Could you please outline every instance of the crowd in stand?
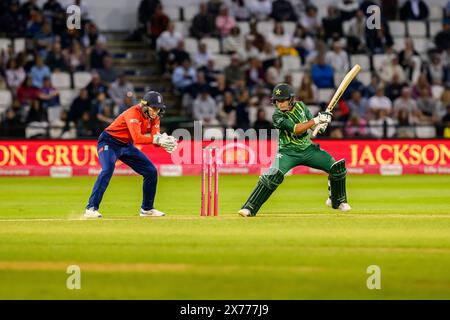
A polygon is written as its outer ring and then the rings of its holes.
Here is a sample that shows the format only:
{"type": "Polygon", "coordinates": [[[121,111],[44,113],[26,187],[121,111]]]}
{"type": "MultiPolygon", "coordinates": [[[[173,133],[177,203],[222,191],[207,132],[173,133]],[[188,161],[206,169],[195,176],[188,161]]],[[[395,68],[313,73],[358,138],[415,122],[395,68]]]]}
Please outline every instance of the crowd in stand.
{"type": "MultiPolygon", "coordinates": [[[[160,0],[142,0],[138,9],[138,32],[147,38],[153,49],[157,51],[163,75],[172,82],[174,92],[179,96],[184,114],[192,120],[201,120],[206,125],[237,129],[270,128],[273,109],[270,99],[271,90],[277,82],[292,83],[298,98],[316,110],[326,107],[319,97],[321,90],[334,88],[337,84],[334,75],[343,74],[351,68],[351,55],[386,54],[386,59],[378,68],[364,67],[371,70],[370,82],[364,83],[355,79],[334,111],[334,122],[326,134],[334,138],[351,137],[417,137],[415,126],[431,126],[436,129],[436,136],[450,137],[450,3],[442,7],[442,29],[434,36],[429,38],[426,52],[417,52],[411,38],[406,38],[403,50],[395,50],[394,40],[388,22],[393,20],[414,21],[428,21],[430,9],[426,2],[419,0],[388,1],[382,0],[337,0],[327,8],[327,14],[321,18],[313,0],[210,0],[200,4],[197,12],[186,26],[189,35],[184,34],[169,17],[160,0]],[[381,28],[367,28],[368,8],[374,4],[381,6],[381,28]],[[302,73],[301,79],[294,78],[292,72],[283,65],[286,57],[298,60],[302,73]],[[211,52],[211,38],[219,40],[220,52],[230,60],[223,68],[219,66],[218,56],[211,52]],[[258,23],[274,21],[273,29],[263,33],[258,29],[258,23]],[[198,47],[193,51],[186,48],[187,37],[198,39],[198,47]],[[249,28],[240,30],[244,21],[249,28]],[[287,30],[286,21],[294,27],[287,30]]],[[[82,29],[67,30],[65,9],[55,0],[49,0],[40,8],[35,1],[2,0],[0,4],[0,38],[26,38],[24,51],[0,50],[0,89],[10,90],[13,98],[11,105],[0,116],[0,136],[31,137],[47,135],[49,126],[59,128],[51,131],[49,136],[57,138],[94,137],[120,113],[135,102],[133,85],[128,81],[126,74],[118,74],[112,66],[113,60],[106,47],[106,40],[90,17],[87,7],[79,0],[74,0],[74,4],[80,5],[82,14],[82,29]],[[52,85],[52,75],[60,71],[69,72],[92,71],[92,79],[86,87],[82,88],[68,110],[60,107],[60,92],[52,85]]]]}
{"type": "Polygon", "coordinates": [[[335,74],[344,74],[351,68],[350,56],[355,54],[371,56],[377,54],[385,54],[386,59],[379,68],[372,68],[371,81],[365,84],[358,80],[353,82],[334,112],[334,126],[327,133],[335,138],[361,136],[368,137],[394,137],[411,138],[416,136],[415,126],[431,126],[435,128],[435,136],[450,137],[449,121],[450,116],[450,1],[442,10],[442,30],[428,40],[426,52],[418,53],[411,38],[406,38],[403,50],[395,50],[394,40],[389,27],[389,20],[416,21],[428,21],[430,10],[426,2],[419,0],[396,1],[340,0],[329,6],[325,17],[320,17],[314,1],[260,0],[211,0],[200,4],[198,12],[189,25],[189,35],[183,34],[183,30],[178,30],[170,20],[158,0],[143,1],[154,5],[155,13],[151,24],[158,21],[158,26],[149,29],[148,34],[159,54],[163,73],[171,79],[175,91],[181,95],[185,113],[195,120],[201,120],[206,124],[245,129],[261,125],[261,119],[265,121],[263,126],[270,125],[270,116],[273,111],[269,98],[271,89],[278,82],[288,82],[296,88],[297,97],[309,105],[325,107],[318,97],[318,90],[336,87],[335,74]],[[216,56],[210,53],[209,38],[219,39],[221,53],[230,56],[230,62],[223,69],[216,66],[216,56]],[[300,60],[303,78],[296,84],[290,71],[283,67],[283,59],[286,55],[300,60]],[[374,4],[381,6],[381,28],[369,29],[366,22],[371,12],[366,9],[374,4]],[[273,31],[264,34],[258,31],[258,23],[269,20],[274,21],[273,31]],[[188,37],[198,39],[198,49],[193,51],[184,48],[188,37]],[[294,22],[294,30],[286,31],[284,22],[294,22]],[[248,22],[248,30],[241,30],[242,22],[248,22]]]}
{"type": "Polygon", "coordinates": [[[68,29],[66,25],[66,11],[57,0],[49,0],[40,8],[35,0],[29,0],[22,3],[16,0],[2,0],[0,6],[0,38],[16,39],[25,39],[25,47],[23,51],[14,50],[13,46],[0,52],[0,90],[10,90],[13,102],[0,116],[0,137],[44,137],[61,138],[96,137],[114,118],[120,110],[124,110],[134,103],[133,85],[128,82],[125,74],[118,74],[112,66],[112,58],[106,47],[106,38],[99,31],[94,21],[90,18],[88,9],[80,0],[76,0],[72,3],[81,7],[81,29],[68,29]],[[80,71],[89,71],[92,75],[92,79],[86,87],[81,89],[78,96],[72,102],[69,109],[61,107],[59,90],[54,87],[52,76],[62,72],[73,74],[80,71]]]}

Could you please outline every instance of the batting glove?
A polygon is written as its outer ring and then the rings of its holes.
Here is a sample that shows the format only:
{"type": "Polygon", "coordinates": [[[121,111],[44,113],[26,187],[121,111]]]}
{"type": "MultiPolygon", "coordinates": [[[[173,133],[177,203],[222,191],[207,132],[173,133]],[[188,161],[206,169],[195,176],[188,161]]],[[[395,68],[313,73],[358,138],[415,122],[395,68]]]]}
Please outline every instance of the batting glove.
{"type": "Polygon", "coordinates": [[[314,122],[317,126],[319,124],[326,123],[327,124],[331,122],[332,118],[332,114],[329,112],[320,112],[317,114],[319,115],[314,118],[313,117],[314,122]]]}
{"type": "Polygon", "coordinates": [[[328,123],[322,123],[318,125],[319,131],[317,132],[321,134],[325,133],[326,129],[327,129],[328,123]]]}

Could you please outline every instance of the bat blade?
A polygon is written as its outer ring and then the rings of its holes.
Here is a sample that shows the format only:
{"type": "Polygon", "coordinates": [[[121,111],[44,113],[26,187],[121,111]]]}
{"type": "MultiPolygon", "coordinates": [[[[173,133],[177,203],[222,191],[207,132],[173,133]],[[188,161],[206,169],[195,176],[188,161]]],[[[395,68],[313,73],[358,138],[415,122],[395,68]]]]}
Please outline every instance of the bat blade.
{"type": "MultiPolygon", "coordinates": [[[[357,75],[360,72],[361,68],[359,64],[356,64],[345,76],[343,80],[341,82],[338,88],[329,102],[326,111],[331,112],[334,108],[351,82],[357,75]]],[[[317,125],[313,132],[312,137],[314,138],[316,137],[319,130],[320,129],[317,125]]]]}
{"type": "Polygon", "coordinates": [[[357,75],[360,72],[361,68],[359,64],[356,64],[345,76],[343,80],[341,82],[338,88],[335,92],[328,105],[326,110],[330,112],[332,111],[347,88],[352,81],[357,75]]]}

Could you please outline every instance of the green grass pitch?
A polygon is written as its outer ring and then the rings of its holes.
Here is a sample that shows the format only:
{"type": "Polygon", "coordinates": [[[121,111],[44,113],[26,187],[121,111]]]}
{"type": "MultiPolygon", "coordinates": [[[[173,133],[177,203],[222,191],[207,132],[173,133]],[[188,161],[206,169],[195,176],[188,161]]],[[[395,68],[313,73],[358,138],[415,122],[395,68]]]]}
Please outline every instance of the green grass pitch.
{"type": "Polygon", "coordinates": [[[293,299],[450,299],[450,176],[350,176],[348,180],[349,200],[354,209],[348,215],[325,207],[324,203],[327,196],[326,175],[288,176],[256,218],[241,219],[236,213],[254,186],[257,176],[224,176],[220,176],[220,218],[200,218],[200,177],[160,177],[156,201],[157,208],[169,214],[163,218],[139,218],[137,214],[141,198],[141,177],[114,177],[105,195],[101,210],[105,219],[92,221],[80,220],[95,177],[80,177],[68,179],[34,178],[0,178],[0,299],[293,299]],[[81,290],[67,290],[67,265],[79,265],[81,269],[81,290]],[[366,285],[370,264],[381,267],[381,290],[369,290],[366,285]]]}

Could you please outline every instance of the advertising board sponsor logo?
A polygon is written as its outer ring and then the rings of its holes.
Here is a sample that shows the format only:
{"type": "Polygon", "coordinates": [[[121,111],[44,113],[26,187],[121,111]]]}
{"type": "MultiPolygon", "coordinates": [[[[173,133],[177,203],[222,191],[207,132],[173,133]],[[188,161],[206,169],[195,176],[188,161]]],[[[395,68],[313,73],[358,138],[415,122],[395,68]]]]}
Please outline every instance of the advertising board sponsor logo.
{"type": "Polygon", "coordinates": [[[249,173],[249,169],[248,167],[232,166],[228,166],[224,167],[220,167],[219,170],[220,173],[229,174],[247,174],[249,173]]]}
{"type": "Polygon", "coordinates": [[[218,150],[219,156],[219,161],[221,161],[225,164],[257,164],[256,157],[254,150],[248,146],[242,143],[228,143],[223,147],[218,150]]]}
{"type": "Polygon", "coordinates": [[[31,174],[29,169],[0,169],[0,176],[28,176],[31,174]]]}
{"type": "Polygon", "coordinates": [[[50,168],[50,176],[54,178],[65,178],[72,177],[73,173],[73,168],[70,166],[53,166],[51,167],[50,168]]]}
{"type": "Polygon", "coordinates": [[[162,176],[182,176],[183,174],[183,166],[181,165],[160,165],[159,168],[159,174],[162,176]]]}
{"type": "Polygon", "coordinates": [[[364,174],[364,168],[358,167],[348,167],[347,170],[348,173],[353,174],[364,174]]]}
{"type": "Polygon", "coordinates": [[[402,175],[403,171],[403,166],[401,165],[397,165],[394,164],[390,165],[381,165],[380,168],[380,174],[383,175],[402,175]]]}
{"type": "Polygon", "coordinates": [[[324,171],[318,169],[312,168],[308,168],[308,172],[311,173],[317,174],[322,173],[324,173],[324,171]]]}
{"type": "Polygon", "coordinates": [[[439,167],[429,166],[424,166],[423,169],[424,173],[427,174],[449,174],[450,172],[450,168],[438,166],[439,167]]]}
{"type": "Polygon", "coordinates": [[[133,170],[130,168],[116,168],[114,172],[114,175],[137,175],[137,173],[133,170]]]}

